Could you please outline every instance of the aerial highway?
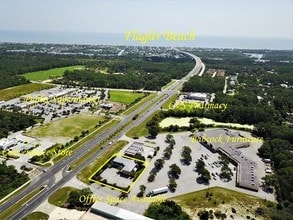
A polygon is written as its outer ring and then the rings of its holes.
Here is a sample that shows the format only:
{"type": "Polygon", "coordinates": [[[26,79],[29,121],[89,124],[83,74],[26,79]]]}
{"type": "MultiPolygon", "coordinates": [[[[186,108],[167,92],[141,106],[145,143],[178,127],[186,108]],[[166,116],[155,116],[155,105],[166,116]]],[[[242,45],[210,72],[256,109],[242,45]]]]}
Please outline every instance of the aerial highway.
{"type": "Polygon", "coordinates": [[[31,183],[27,188],[0,206],[0,212],[2,212],[20,200],[32,191],[44,186],[46,187],[28,202],[19,209],[15,211],[13,215],[8,218],[11,219],[21,219],[36,208],[53,193],[76,175],[97,157],[111,147],[108,143],[112,141],[114,138],[108,142],[101,148],[92,155],[89,159],[79,166],[69,172],[67,171],[68,167],[84,155],[98,144],[102,142],[119,130],[122,130],[116,135],[115,139],[119,138],[134,126],[138,126],[140,124],[156,111],[161,109],[161,106],[173,95],[178,93],[184,82],[188,80],[191,77],[198,74],[202,67],[202,62],[199,57],[186,52],[178,51],[181,53],[194,59],[196,63],[195,67],[184,77],[163,90],[159,93],[158,98],[156,97],[140,106],[139,108],[122,118],[119,123],[110,129],[99,134],[74,152],[71,156],[66,157],[53,166],[49,168],[35,179],[31,183]],[[129,123],[133,117],[146,109],[145,114],[143,114],[132,123],[129,123]],[[54,176],[59,172],[62,172],[63,179],[56,181],[54,176]]]}

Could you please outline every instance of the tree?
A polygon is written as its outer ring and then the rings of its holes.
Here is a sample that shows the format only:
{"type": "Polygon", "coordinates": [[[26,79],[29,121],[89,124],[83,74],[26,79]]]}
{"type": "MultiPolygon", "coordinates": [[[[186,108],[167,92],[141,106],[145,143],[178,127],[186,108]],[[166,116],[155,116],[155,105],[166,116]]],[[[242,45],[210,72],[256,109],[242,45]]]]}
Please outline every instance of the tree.
{"type": "Polygon", "coordinates": [[[165,142],[170,144],[169,145],[172,149],[175,144],[175,140],[173,136],[174,135],[168,134],[167,134],[165,142]]]}
{"type": "Polygon", "coordinates": [[[207,169],[203,169],[200,174],[202,179],[203,180],[208,183],[209,183],[209,180],[211,180],[211,176],[209,171],[207,169]]]}
{"type": "Polygon", "coordinates": [[[145,191],[146,190],[146,186],[144,185],[140,185],[140,189],[141,191],[145,191]]]}
{"type": "Polygon", "coordinates": [[[77,142],[79,139],[78,135],[77,137],[76,135],[73,140],[75,142],[77,142]]]}
{"type": "Polygon", "coordinates": [[[169,160],[172,154],[172,149],[170,147],[166,147],[164,151],[164,155],[163,153],[164,158],[168,160],[168,158],[169,160]]]}
{"type": "Polygon", "coordinates": [[[196,169],[195,167],[196,171],[196,172],[200,172],[205,168],[205,164],[203,160],[199,159],[198,160],[196,163],[196,169]]]}
{"type": "Polygon", "coordinates": [[[128,194],[124,192],[121,192],[119,196],[120,199],[124,199],[128,197],[128,194]]]}
{"type": "Polygon", "coordinates": [[[175,202],[171,200],[166,200],[163,202],[158,204],[156,203],[152,203],[145,212],[144,215],[151,218],[158,220],[172,219],[175,220],[188,220],[192,219],[188,216],[188,214],[184,212],[180,206],[175,202]]]}
{"type": "Polygon", "coordinates": [[[137,195],[137,197],[143,197],[144,193],[145,193],[146,187],[145,185],[140,185],[140,191],[137,195]]]}
{"type": "Polygon", "coordinates": [[[208,220],[210,216],[209,217],[209,212],[206,210],[200,210],[197,215],[199,216],[199,219],[204,220],[208,220]]]}
{"type": "Polygon", "coordinates": [[[103,100],[104,99],[106,95],[105,94],[105,89],[102,88],[101,91],[101,100],[103,100]]]}
{"type": "Polygon", "coordinates": [[[190,163],[192,160],[191,154],[191,150],[188,146],[184,146],[182,151],[181,155],[183,158],[182,160],[183,164],[188,165],[190,165],[190,163]]]}
{"type": "Polygon", "coordinates": [[[156,137],[159,131],[159,127],[157,125],[153,125],[155,126],[152,126],[148,128],[150,136],[154,138],[156,137]]]}
{"type": "Polygon", "coordinates": [[[176,188],[177,188],[177,184],[174,178],[171,178],[169,181],[169,188],[171,192],[175,192],[176,188]]]}
{"type": "Polygon", "coordinates": [[[155,179],[155,175],[154,174],[150,174],[148,178],[148,182],[153,182],[155,179]]]}
{"type": "Polygon", "coordinates": [[[164,163],[165,163],[163,159],[157,159],[154,163],[156,169],[159,170],[163,168],[164,163]]]}
{"type": "Polygon", "coordinates": [[[74,190],[69,193],[69,196],[66,202],[68,208],[86,208],[90,207],[93,203],[95,201],[88,201],[88,203],[84,202],[85,201],[81,202],[80,199],[80,197],[83,196],[88,197],[92,195],[92,193],[90,189],[88,188],[84,188],[86,189],[78,190],[74,190]]]}
{"type": "Polygon", "coordinates": [[[28,175],[24,172],[18,173],[14,166],[10,165],[8,167],[5,161],[2,161],[0,164],[0,198],[2,198],[16,189],[29,180],[29,179],[28,175]]]}
{"type": "Polygon", "coordinates": [[[233,178],[232,177],[233,174],[231,170],[226,163],[224,163],[221,169],[220,178],[225,179],[228,181],[229,181],[233,178]]]}
{"type": "Polygon", "coordinates": [[[267,175],[261,178],[263,181],[263,185],[261,186],[263,186],[265,190],[272,190],[272,188],[274,188],[277,184],[277,179],[275,175],[267,175]]]}
{"type": "Polygon", "coordinates": [[[179,176],[181,173],[181,169],[175,164],[173,164],[169,166],[170,170],[169,169],[169,174],[173,177],[177,178],[175,179],[179,178],[179,176]]]}
{"type": "Polygon", "coordinates": [[[3,137],[7,137],[7,136],[9,132],[10,131],[14,132],[22,130],[28,127],[32,126],[36,123],[36,119],[40,119],[40,118],[35,116],[27,115],[20,113],[16,113],[4,111],[0,110],[0,139],[3,137]]]}
{"type": "Polygon", "coordinates": [[[204,182],[209,183],[209,181],[211,178],[210,172],[205,168],[205,164],[203,160],[199,159],[198,160],[196,163],[196,168],[195,168],[197,173],[201,176],[200,177],[204,182]]]}
{"type": "Polygon", "coordinates": [[[80,205],[80,200],[79,202],[80,194],[79,195],[78,191],[74,190],[72,191],[71,191],[67,200],[68,206],[68,208],[72,208],[77,207],[80,205]]]}

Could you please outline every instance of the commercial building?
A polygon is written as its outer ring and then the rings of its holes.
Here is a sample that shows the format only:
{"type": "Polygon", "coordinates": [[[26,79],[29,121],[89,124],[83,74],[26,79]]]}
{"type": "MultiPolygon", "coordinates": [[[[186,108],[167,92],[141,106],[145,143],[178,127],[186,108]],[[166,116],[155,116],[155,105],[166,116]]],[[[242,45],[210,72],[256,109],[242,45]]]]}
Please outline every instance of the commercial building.
{"type": "Polygon", "coordinates": [[[5,139],[7,138],[0,140],[0,149],[5,150],[17,145],[18,141],[18,140],[14,138],[10,139],[5,139]]]}
{"type": "Polygon", "coordinates": [[[105,203],[99,202],[95,202],[92,206],[90,212],[109,219],[126,220],[152,220],[152,219],[133,212],[117,207],[109,205],[105,203]]]}
{"type": "Polygon", "coordinates": [[[246,138],[242,136],[239,132],[234,132],[227,129],[214,129],[194,134],[196,139],[203,145],[213,152],[217,152],[226,155],[231,161],[231,162],[237,166],[237,173],[236,184],[237,186],[256,191],[258,191],[259,187],[259,182],[256,172],[256,163],[244,155],[237,149],[242,148],[249,147],[250,143],[246,141],[246,138]]]}
{"type": "Polygon", "coordinates": [[[120,172],[121,173],[128,176],[132,175],[132,171],[135,171],[136,169],[136,164],[133,160],[122,157],[116,157],[112,162],[112,166],[117,168],[121,169],[120,172]]]}
{"type": "Polygon", "coordinates": [[[188,94],[185,98],[187,99],[200,101],[204,101],[208,100],[208,94],[206,93],[192,93],[188,94]]]}
{"type": "Polygon", "coordinates": [[[124,154],[125,152],[125,155],[131,156],[142,155],[144,151],[144,144],[139,142],[134,142],[125,150],[124,154]]]}

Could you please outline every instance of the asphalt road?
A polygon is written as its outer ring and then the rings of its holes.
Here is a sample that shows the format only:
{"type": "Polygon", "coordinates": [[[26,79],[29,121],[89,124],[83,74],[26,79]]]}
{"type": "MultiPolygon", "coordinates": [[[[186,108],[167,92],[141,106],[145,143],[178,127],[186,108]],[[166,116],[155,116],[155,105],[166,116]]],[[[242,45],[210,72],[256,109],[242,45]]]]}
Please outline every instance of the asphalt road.
{"type": "Polygon", "coordinates": [[[191,77],[199,73],[202,65],[201,59],[192,54],[185,52],[181,52],[181,53],[191,57],[195,60],[196,64],[194,68],[184,77],[168,87],[159,94],[159,98],[154,105],[150,106],[154,101],[152,100],[145,103],[133,112],[122,119],[119,124],[108,130],[98,135],[93,139],[77,150],[69,157],[67,157],[52,167],[47,169],[47,172],[42,174],[30,184],[28,188],[27,188],[16,196],[0,206],[0,212],[5,210],[20,200],[29,193],[36,189],[46,185],[46,188],[15,212],[9,219],[18,220],[30,213],[44,201],[53,193],[81,171],[86,166],[105,151],[112,146],[105,144],[100,150],[95,153],[86,161],[81,165],[70,172],[66,172],[69,166],[93,148],[112,134],[117,130],[124,126],[137,114],[144,110],[147,110],[147,112],[135,120],[134,124],[130,124],[120,131],[118,135],[116,135],[115,139],[120,137],[133,127],[142,123],[148,116],[161,109],[161,106],[173,95],[177,93],[185,81],[186,81],[191,77]],[[60,171],[62,171],[63,177],[61,180],[56,183],[54,175],[60,171]]]}

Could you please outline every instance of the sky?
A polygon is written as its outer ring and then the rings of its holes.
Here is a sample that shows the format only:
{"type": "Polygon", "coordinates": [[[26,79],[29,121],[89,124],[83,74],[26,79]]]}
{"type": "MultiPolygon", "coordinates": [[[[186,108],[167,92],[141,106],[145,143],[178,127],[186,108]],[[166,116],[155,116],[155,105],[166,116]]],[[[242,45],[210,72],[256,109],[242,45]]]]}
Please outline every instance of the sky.
{"type": "Polygon", "coordinates": [[[264,38],[288,38],[293,40],[293,0],[0,0],[0,30],[36,31],[72,32],[95,33],[124,33],[128,31],[134,30],[145,33],[151,30],[160,33],[168,31],[179,33],[188,33],[194,30],[196,35],[201,36],[241,37],[264,38]]]}

